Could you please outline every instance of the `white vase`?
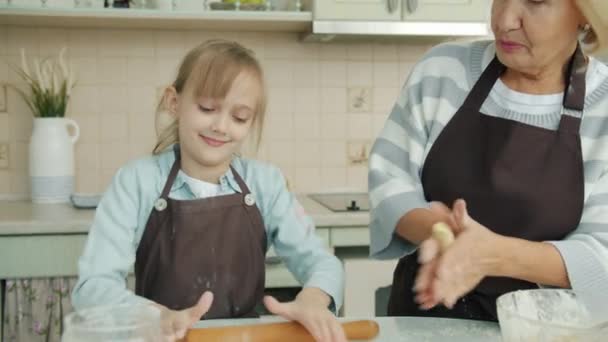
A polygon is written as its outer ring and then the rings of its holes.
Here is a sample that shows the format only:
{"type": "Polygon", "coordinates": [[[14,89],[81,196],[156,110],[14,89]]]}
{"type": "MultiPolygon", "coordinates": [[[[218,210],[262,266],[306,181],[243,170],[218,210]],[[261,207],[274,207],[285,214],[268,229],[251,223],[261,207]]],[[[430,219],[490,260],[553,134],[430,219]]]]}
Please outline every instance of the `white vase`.
{"type": "Polygon", "coordinates": [[[79,137],[79,127],[75,121],[67,118],[35,118],[29,147],[31,190],[32,201],[38,203],[64,203],[69,201],[74,188],[74,145],[79,137]],[[68,129],[69,125],[73,127],[74,135],[70,136],[68,129]]]}

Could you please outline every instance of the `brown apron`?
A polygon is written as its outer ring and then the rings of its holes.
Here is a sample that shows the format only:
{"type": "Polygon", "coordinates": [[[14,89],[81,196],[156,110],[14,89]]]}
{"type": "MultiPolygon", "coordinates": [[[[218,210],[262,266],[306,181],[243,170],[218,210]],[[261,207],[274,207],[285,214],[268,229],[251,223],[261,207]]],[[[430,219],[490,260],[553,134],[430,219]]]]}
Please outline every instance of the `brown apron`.
{"type": "Polygon", "coordinates": [[[210,309],[201,319],[216,318],[256,317],[254,308],[263,298],[265,278],[266,233],[261,215],[248,188],[238,173],[232,168],[233,175],[242,192],[208,198],[189,200],[176,200],[168,197],[180,167],[179,149],[176,149],[176,158],[162,192],[151,213],[137,251],[135,264],[136,284],[136,294],[175,310],[185,309],[195,305],[202,294],[208,290],[214,293],[214,300],[210,309]]]}
{"type": "MultiPolygon", "coordinates": [[[[555,131],[537,127],[506,119],[482,114],[480,108],[505,68],[495,57],[475,84],[464,103],[445,127],[429,151],[422,172],[422,183],[427,201],[440,201],[449,206],[458,198],[466,199],[470,217],[499,234],[535,241],[561,240],[578,226],[582,213],[584,201],[584,176],[579,130],[584,104],[585,90],[586,59],[578,47],[566,70],[566,88],[559,128],[555,131]]],[[[418,269],[417,252],[401,258],[395,270],[388,310],[390,316],[422,316],[496,320],[496,298],[502,294],[519,289],[536,288],[535,284],[511,278],[487,277],[471,292],[458,301],[452,311],[440,305],[428,311],[420,310],[412,290],[418,269]]]]}

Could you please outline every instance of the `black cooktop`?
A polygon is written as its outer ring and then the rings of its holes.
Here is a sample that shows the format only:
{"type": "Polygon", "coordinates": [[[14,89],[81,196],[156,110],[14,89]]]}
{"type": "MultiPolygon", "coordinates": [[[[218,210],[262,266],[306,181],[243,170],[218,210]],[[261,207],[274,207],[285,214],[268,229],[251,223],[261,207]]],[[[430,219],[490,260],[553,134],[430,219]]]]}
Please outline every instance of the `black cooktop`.
{"type": "Polygon", "coordinates": [[[369,198],[367,193],[359,192],[361,193],[350,192],[352,193],[328,193],[310,194],[309,197],[329,209],[334,212],[363,211],[369,211],[369,198]]]}

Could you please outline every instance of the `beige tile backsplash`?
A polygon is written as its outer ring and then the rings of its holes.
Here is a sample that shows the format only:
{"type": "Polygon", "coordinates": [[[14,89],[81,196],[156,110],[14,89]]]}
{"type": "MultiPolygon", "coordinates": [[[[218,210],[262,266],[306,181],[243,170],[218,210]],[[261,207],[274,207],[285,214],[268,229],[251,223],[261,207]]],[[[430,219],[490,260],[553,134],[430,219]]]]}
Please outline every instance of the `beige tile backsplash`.
{"type": "MultiPolygon", "coordinates": [[[[428,46],[423,44],[345,43],[300,43],[296,33],[261,33],[135,30],[57,29],[0,26],[0,84],[9,84],[23,88],[24,84],[9,67],[9,63],[19,64],[20,49],[25,48],[29,56],[46,56],[57,53],[60,46],[67,46],[69,59],[79,74],[67,115],[77,121],[81,129],[81,136],[75,148],[76,164],[76,191],[81,192],[99,192],[104,190],[118,168],[129,160],[150,152],[155,142],[154,121],[158,95],[164,86],[171,82],[181,59],[188,49],[207,39],[216,38],[235,39],[255,51],[265,70],[269,95],[267,118],[263,139],[256,157],[272,162],[281,168],[295,191],[306,192],[343,188],[365,190],[367,186],[367,163],[351,163],[347,155],[348,146],[370,143],[379,132],[411,67],[428,46]],[[347,102],[363,93],[367,102],[360,107],[354,107],[347,102]]],[[[0,143],[9,143],[9,169],[0,169],[0,197],[26,197],[29,191],[28,166],[28,144],[32,127],[32,119],[25,103],[10,88],[7,95],[8,111],[0,114],[0,143]]]]}

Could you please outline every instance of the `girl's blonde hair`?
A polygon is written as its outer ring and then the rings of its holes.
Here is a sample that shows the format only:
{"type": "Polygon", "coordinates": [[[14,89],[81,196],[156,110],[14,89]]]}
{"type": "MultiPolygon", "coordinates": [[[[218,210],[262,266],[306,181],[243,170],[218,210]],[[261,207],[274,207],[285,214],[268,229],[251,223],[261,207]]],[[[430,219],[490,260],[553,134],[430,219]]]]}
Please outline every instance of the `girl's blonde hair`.
{"type": "MultiPolygon", "coordinates": [[[[194,96],[221,99],[225,97],[238,75],[242,72],[248,72],[260,81],[260,95],[256,105],[253,126],[255,130],[253,137],[256,148],[259,144],[261,138],[266,106],[266,93],[262,68],[254,55],[252,51],[235,42],[223,40],[209,40],[194,48],[185,56],[178,70],[177,78],[172,84],[178,94],[182,94],[185,90],[192,91],[194,96]]],[[[160,116],[167,110],[164,95],[157,108],[156,119],[157,142],[153,151],[157,155],[175,143],[179,143],[178,120],[172,116],[168,123],[161,125],[160,116]]]]}

